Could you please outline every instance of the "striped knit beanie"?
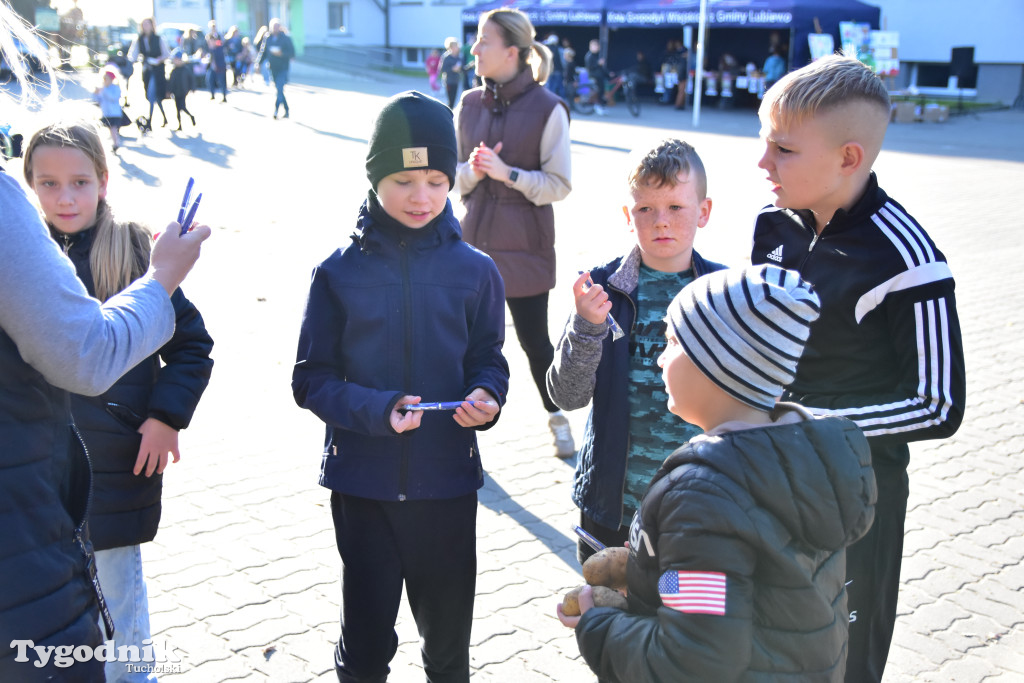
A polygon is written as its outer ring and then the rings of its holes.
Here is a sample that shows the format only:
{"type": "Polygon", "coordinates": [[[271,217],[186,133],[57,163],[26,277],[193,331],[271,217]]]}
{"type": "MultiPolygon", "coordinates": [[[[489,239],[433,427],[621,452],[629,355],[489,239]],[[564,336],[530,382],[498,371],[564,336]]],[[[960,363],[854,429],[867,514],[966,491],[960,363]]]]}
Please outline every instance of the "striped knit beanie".
{"type": "Polygon", "coordinates": [[[772,265],[761,265],[715,272],[696,279],[677,295],[668,309],[668,321],[690,360],[708,377],[736,399],[755,408],[770,410],[781,395],[784,387],[793,381],[798,362],[809,334],[810,324],[820,316],[820,301],[810,284],[803,281],[798,273],[772,265]]]}

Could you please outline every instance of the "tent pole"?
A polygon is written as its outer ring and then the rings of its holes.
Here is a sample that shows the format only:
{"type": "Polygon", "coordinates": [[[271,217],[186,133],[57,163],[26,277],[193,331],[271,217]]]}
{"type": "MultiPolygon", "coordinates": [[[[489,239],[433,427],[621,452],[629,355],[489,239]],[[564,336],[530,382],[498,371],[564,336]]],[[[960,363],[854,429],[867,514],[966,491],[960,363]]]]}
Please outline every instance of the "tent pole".
{"type": "Polygon", "coordinates": [[[804,65],[794,65],[795,45],[796,33],[794,28],[790,27],[790,38],[788,47],[787,64],[787,72],[794,70],[804,65]]]}
{"type": "MultiPolygon", "coordinates": [[[[706,35],[707,0],[701,0],[698,29],[697,52],[697,58],[695,70],[694,93],[694,101],[692,123],[695,128],[699,127],[701,106],[704,56],[706,35]]],[[[685,88],[686,82],[685,74],[679,86],[685,88]]]]}

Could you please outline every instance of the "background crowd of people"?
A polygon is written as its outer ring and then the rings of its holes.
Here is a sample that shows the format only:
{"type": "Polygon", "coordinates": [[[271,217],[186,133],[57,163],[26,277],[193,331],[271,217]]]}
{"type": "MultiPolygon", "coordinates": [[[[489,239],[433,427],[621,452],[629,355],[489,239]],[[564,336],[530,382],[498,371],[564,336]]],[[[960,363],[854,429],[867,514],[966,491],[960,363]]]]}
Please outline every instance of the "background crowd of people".
{"type": "Polygon", "coordinates": [[[229,90],[250,88],[257,71],[265,87],[275,86],[274,118],[291,115],[284,89],[288,82],[291,62],[295,55],[295,48],[286,28],[276,18],[258,29],[254,38],[244,35],[237,26],[231,26],[223,35],[214,20],[209,21],[206,34],[194,28],[184,29],[169,41],[167,37],[158,33],[153,18],[145,18],[140,25],[140,30],[126,51],[112,51],[103,72],[103,84],[104,122],[110,129],[115,152],[120,145],[118,129],[133,120],[123,110],[130,106],[128,92],[132,76],[139,71],[148,107],[147,113],[134,119],[143,135],[152,131],[154,112],[158,111],[162,118],[160,125],[166,128],[171,122],[164,107],[164,100],[174,98],[177,130],[182,131],[183,113],[196,126],[195,115],[188,109],[187,98],[191,93],[206,88],[211,99],[226,103],[229,90]],[[118,90],[122,101],[118,112],[110,93],[118,90]]]}

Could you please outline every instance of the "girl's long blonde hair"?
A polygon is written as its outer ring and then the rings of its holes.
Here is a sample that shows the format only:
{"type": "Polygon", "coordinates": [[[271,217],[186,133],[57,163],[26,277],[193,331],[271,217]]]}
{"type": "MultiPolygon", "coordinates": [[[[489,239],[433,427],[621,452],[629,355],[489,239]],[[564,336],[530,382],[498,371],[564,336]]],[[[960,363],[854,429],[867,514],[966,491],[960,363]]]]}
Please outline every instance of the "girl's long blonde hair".
{"type": "MultiPolygon", "coordinates": [[[[89,258],[96,298],[105,301],[121,291],[148,270],[152,237],[148,228],[133,222],[120,222],[116,220],[106,200],[100,199],[97,209],[95,232],[89,258]]],[[[33,155],[36,149],[47,146],[76,149],[82,152],[93,163],[98,179],[108,173],[107,162],[99,134],[91,124],[83,122],[50,124],[35,133],[30,140],[24,152],[24,175],[30,186],[34,186],[33,155]]]]}

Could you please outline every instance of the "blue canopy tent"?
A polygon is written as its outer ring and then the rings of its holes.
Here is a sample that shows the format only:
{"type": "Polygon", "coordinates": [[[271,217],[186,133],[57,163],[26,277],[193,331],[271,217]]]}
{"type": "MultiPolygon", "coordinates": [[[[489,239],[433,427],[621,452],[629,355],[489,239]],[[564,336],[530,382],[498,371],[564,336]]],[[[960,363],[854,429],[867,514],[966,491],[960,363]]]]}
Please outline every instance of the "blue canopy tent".
{"type": "MultiPolygon", "coordinates": [[[[612,69],[639,50],[644,50],[653,66],[659,64],[659,55],[652,52],[668,36],[680,39],[685,31],[696,33],[701,17],[701,0],[493,0],[466,7],[462,12],[462,20],[469,33],[474,29],[481,13],[500,7],[513,7],[527,13],[542,38],[554,28],[559,28],[559,34],[585,31],[592,37],[600,37],[612,69]]],[[[705,52],[705,58],[713,59],[717,54],[728,51],[743,62],[752,61],[760,67],[768,53],[769,35],[776,33],[787,36],[789,69],[798,68],[810,62],[808,34],[822,32],[832,34],[837,49],[841,44],[839,22],[850,21],[869,24],[873,30],[879,28],[881,8],[856,0],[705,0],[707,11],[705,17],[710,52],[705,52]]],[[[578,55],[587,49],[575,40],[578,55]]],[[[695,124],[699,118],[699,105],[695,110],[695,124]]]]}
{"type": "Polygon", "coordinates": [[[476,33],[480,15],[491,10],[504,7],[514,8],[526,13],[536,30],[538,40],[543,40],[550,34],[557,34],[560,39],[566,39],[575,47],[577,54],[577,64],[582,63],[589,39],[598,38],[607,45],[607,28],[604,21],[606,0],[487,0],[467,6],[460,12],[465,36],[476,33]]]}
{"type": "MultiPolygon", "coordinates": [[[[817,27],[834,36],[836,47],[840,47],[839,22],[848,21],[867,23],[874,29],[879,29],[880,8],[855,0],[707,0],[707,29],[765,29],[789,32],[789,64],[794,69],[809,63],[810,55],[807,38],[808,34],[818,32],[817,27]]],[[[664,28],[672,26],[698,25],[700,17],[700,0],[607,0],[606,19],[608,28],[664,28]]],[[[762,58],[767,56],[767,44],[764,44],[762,58]]]]}
{"type": "Polygon", "coordinates": [[[482,13],[499,8],[512,8],[520,10],[528,16],[535,27],[568,26],[600,27],[603,23],[606,0],[494,0],[466,6],[461,13],[462,24],[475,27],[482,13]]]}

